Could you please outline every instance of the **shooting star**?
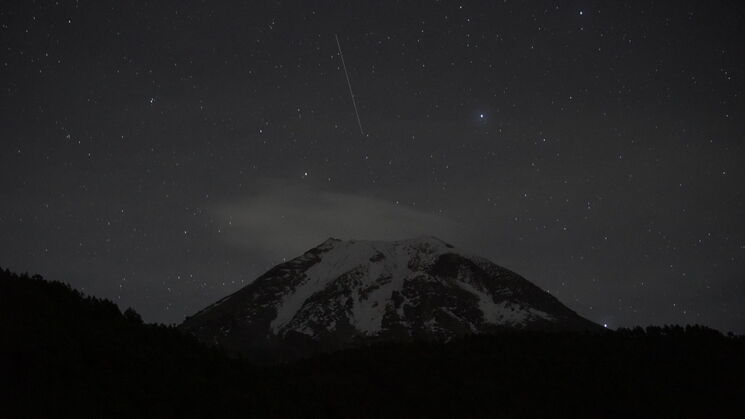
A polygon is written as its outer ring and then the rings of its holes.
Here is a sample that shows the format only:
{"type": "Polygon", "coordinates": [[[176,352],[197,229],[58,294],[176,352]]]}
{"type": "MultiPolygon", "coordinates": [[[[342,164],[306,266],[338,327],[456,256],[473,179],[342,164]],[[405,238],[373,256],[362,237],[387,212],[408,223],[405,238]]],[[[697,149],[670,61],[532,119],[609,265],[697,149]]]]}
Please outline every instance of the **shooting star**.
{"type": "Polygon", "coordinates": [[[339,40],[337,35],[335,33],[336,42],[338,47],[339,55],[341,58],[342,63],[350,93],[350,94],[354,108],[355,113],[360,131],[361,135],[365,136],[362,126],[361,121],[356,103],[355,97],[353,93],[351,84],[346,67],[343,56],[342,51],[339,40]]]}

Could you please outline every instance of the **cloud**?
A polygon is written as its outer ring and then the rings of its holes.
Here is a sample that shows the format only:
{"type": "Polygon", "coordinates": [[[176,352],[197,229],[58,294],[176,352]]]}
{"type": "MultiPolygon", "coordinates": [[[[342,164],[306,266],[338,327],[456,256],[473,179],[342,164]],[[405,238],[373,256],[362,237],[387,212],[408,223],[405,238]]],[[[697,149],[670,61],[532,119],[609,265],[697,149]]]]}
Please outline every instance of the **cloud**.
{"type": "Polygon", "coordinates": [[[217,206],[214,211],[224,229],[226,239],[232,244],[240,246],[260,257],[282,258],[293,257],[331,237],[346,239],[391,240],[424,235],[433,235],[447,240],[458,232],[460,226],[448,218],[389,201],[361,194],[325,191],[306,185],[281,181],[270,181],[257,185],[250,198],[231,202],[225,202],[217,206]]]}

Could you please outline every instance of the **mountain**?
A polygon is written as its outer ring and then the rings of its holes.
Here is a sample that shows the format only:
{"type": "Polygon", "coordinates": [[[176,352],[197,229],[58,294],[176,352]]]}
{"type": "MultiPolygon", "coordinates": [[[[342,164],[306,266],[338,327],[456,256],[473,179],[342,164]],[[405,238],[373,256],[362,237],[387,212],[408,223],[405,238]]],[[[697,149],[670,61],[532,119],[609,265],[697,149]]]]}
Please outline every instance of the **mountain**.
{"type": "Polygon", "coordinates": [[[507,328],[561,331],[600,331],[601,327],[578,315],[549,294],[518,275],[483,258],[468,255],[433,236],[391,242],[329,239],[298,257],[276,266],[239,291],[218,301],[185,320],[180,328],[206,342],[218,345],[235,354],[241,354],[256,362],[268,362],[306,357],[311,354],[374,342],[425,339],[444,341],[470,334],[486,334],[507,328]]]}

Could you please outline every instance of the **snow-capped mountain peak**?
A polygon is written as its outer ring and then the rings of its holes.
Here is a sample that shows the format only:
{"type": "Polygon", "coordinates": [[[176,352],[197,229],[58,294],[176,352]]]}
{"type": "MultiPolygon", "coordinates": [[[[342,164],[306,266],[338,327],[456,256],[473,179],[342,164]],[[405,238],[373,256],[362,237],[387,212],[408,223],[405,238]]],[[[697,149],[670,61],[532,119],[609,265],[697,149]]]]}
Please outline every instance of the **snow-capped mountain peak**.
{"type": "Polygon", "coordinates": [[[418,238],[394,241],[341,240],[330,238],[296,258],[273,268],[246,287],[208,307],[185,321],[182,327],[205,340],[225,345],[232,350],[245,353],[294,341],[331,349],[369,340],[421,338],[447,339],[469,333],[486,333],[501,328],[593,329],[598,326],[580,317],[549,295],[516,274],[485,259],[462,254],[453,246],[435,237],[423,236],[418,238]]]}

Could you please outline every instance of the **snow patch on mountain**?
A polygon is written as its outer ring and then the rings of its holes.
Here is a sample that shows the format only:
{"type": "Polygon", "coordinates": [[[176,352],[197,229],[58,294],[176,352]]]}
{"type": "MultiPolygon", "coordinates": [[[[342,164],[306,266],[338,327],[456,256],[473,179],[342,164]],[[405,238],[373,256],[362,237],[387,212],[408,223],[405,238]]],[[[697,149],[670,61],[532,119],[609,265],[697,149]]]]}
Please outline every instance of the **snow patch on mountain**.
{"type": "MultiPolygon", "coordinates": [[[[298,319],[298,313],[302,312],[311,297],[327,289],[340,278],[348,278],[347,291],[351,296],[351,307],[347,308],[350,323],[359,332],[368,336],[374,336],[382,330],[383,317],[393,306],[391,299],[395,292],[401,293],[405,282],[417,276],[427,275],[425,270],[433,265],[438,257],[447,253],[454,253],[452,246],[434,237],[423,237],[414,239],[389,242],[354,240],[346,241],[328,240],[318,247],[325,251],[320,261],[306,270],[302,282],[284,296],[276,306],[277,315],[270,325],[271,331],[278,336],[289,330],[312,335],[314,330],[307,323],[324,323],[323,311],[308,309],[311,313],[304,319],[298,319]]],[[[530,307],[516,307],[508,302],[496,302],[486,289],[478,285],[471,284],[467,275],[459,274],[455,284],[477,297],[484,323],[495,325],[505,324],[520,325],[532,318],[553,319],[549,314],[530,307]]],[[[403,302],[396,307],[396,314],[401,318],[405,318],[405,308],[416,306],[419,301],[412,301],[410,297],[403,297],[403,302]]],[[[444,306],[441,310],[460,322],[469,323],[444,306]]],[[[328,331],[334,331],[337,320],[332,319],[325,324],[328,331]]],[[[426,325],[435,329],[436,320],[430,319],[426,325]]],[[[474,262],[483,265],[490,262],[482,259],[474,262]]],[[[337,305],[342,305],[342,301],[336,301],[337,305]]],[[[469,325],[475,331],[475,325],[469,325]]]]}
{"type": "Polygon", "coordinates": [[[285,296],[276,307],[277,315],[270,325],[274,334],[281,334],[313,295],[329,287],[333,281],[346,276],[354,276],[358,283],[351,284],[352,306],[350,310],[350,321],[357,330],[366,335],[374,335],[381,330],[383,317],[393,292],[401,290],[406,280],[413,276],[422,273],[421,268],[431,265],[440,255],[451,251],[452,246],[431,236],[413,239],[389,242],[356,240],[344,241],[328,240],[318,247],[326,250],[321,260],[305,271],[303,282],[285,296]]]}

